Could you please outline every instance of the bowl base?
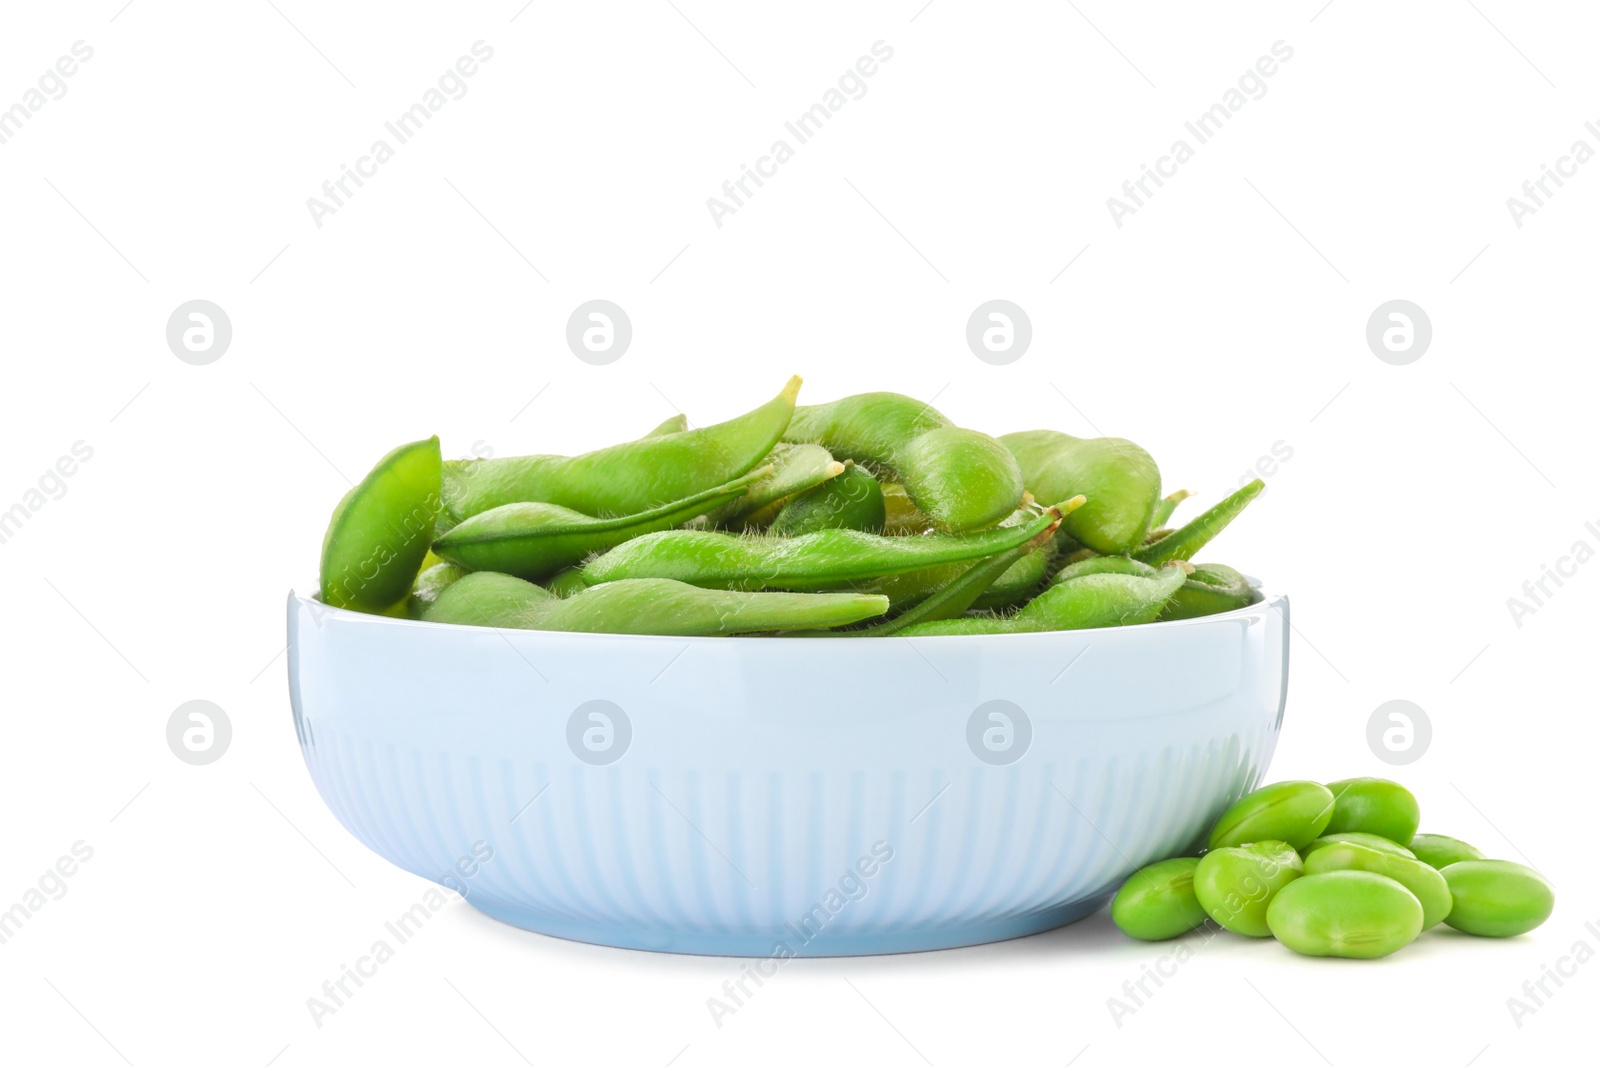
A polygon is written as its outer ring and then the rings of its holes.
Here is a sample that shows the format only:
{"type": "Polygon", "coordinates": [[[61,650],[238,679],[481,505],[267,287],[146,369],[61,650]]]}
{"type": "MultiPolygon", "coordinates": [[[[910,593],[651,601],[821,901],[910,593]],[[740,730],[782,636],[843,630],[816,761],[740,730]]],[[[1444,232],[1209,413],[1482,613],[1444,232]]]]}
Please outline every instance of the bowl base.
{"type": "Polygon", "coordinates": [[[513,926],[562,939],[618,948],[696,955],[763,958],[810,958],[895,954],[965,947],[1013,939],[1047,931],[1079,920],[1099,910],[1110,898],[1110,893],[999,921],[955,926],[876,932],[821,932],[804,941],[792,927],[752,933],[701,932],[627,928],[612,924],[574,921],[532,911],[472,894],[466,900],[483,914],[513,926]]]}

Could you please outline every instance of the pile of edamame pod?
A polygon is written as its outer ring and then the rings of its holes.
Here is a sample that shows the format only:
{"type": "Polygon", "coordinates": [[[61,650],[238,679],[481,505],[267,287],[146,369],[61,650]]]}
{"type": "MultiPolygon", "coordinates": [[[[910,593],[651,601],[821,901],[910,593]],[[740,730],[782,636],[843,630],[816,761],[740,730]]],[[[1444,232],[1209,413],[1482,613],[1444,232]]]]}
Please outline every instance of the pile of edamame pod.
{"type": "Polygon", "coordinates": [[[1537,871],[1514,862],[1488,859],[1475,847],[1450,836],[1418,833],[1421,812],[1414,796],[1400,784],[1379,778],[1354,778],[1326,784],[1308,781],[1283,781],[1247,794],[1217,819],[1203,855],[1163,860],[1133,873],[1117,893],[1110,908],[1113,921],[1126,934],[1140,940],[1171,940],[1211,920],[1230,932],[1257,938],[1273,937],[1301,955],[1378,959],[1398,951],[1441,922],[1465,933],[1487,937],[1510,937],[1533,930],[1547,919],[1555,906],[1553,888],[1537,871]]]}
{"type": "Polygon", "coordinates": [[[1208,615],[1245,606],[1260,598],[1244,577],[1228,565],[1190,563],[1264,488],[1252,481],[1179,528],[1167,525],[1186,490],[1163,495],[1159,470],[1147,451],[1122,438],[1080,438],[1045,428],[995,437],[957,426],[927,403],[879,391],[797,408],[798,376],[770,401],[724,423],[693,429],[678,415],[639,438],[577,456],[540,455],[443,461],[437,437],[395,448],[339,502],[323,540],[320,597],[331,606],[437,622],[545,630],[698,636],[829,632],[841,636],[1000,634],[1127,625],[1208,615]]]}

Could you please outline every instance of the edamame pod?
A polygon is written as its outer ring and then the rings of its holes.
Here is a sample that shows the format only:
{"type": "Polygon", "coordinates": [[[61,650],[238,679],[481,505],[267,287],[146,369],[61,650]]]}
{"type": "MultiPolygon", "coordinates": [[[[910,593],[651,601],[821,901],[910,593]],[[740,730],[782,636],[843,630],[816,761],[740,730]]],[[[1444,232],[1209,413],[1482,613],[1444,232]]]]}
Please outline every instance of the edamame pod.
{"type": "Polygon", "coordinates": [[[1424,910],[1415,896],[1397,881],[1368,871],[1344,870],[1303,876],[1282,889],[1267,907],[1267,922],[1271,933],[1282,943],[1301,955],[1321,957],[1376,958],[1388,955],[1413,942],[1423,928],[1424,910]]]}
{"type": "Polygon", "coordinates": [[[680,413],[669,417],[645,435],[643,439],[669,434],[682,432],[688,429],[687,417],[680,413]]]}
{"type": "Polygon", "coordinates": [[[709,513],[707,525],[713,528],[758,529],[766,527],[786,503],[802,493],[820,486],[844,472],[847,465],[836,460],[826,449],[814,444],[794,445],[780,443],[773,448],[765,462],[773,468],[771,474],[751,484],[741,496],[709,513]]]}
{"type": "Polygon", "coordinates": [[[611,518],[596,518],[554,504],[531,502],[505,504],[465,519],[433,543],[438,556],[473,571],[493,570],[533,581],[636,537],[677,526],[743,494],[748,486],[772,473],[767,466],[719,487],[639,513],[611,518]]]}
{"type": "Polygon", "coordinates": [[[427,553],[440,506],[441,466],[439,442],[437,436],[397,447],[382,458],[372,470],[340,500],[331,517],[322,546],[320,570],[320,597],[327,605],[377,613],[400,612],[427,553]]]}
{"type": "MultiPolygon", "coordinates": [[[[985,528],[999,521],[1016,508],[1024,493],[1023,477],[1012,454],[992,436],[954,426],[949,419],[929,405],[895,393],[878,392],[853,395],[826,404],[797,407],[784,440],[820,442],[836,456],[874,467],[876,472],[901,482],[910,500],[938,529],[955,532],[985,528]]],[[[1080,490],[1074,490],[1044,499],[1067,499],[1080,490]]]]}
{"type": "Polygon", "coordinates": [[[1461,840],[1443,835],[1419,834],[1414,835],[1408,848],[1418,859],[1438,869],[1466,860],[1488,858],[1479,849],[1461,840]]]}
{"type": "Polygon", "coordinates": [[[1327,783],[1335,798],[1335,809],[1325,832],[1332,833],[1356,831],[1374,834],[1406,845],[1413,839],[1420,822],[1420,808],[1413,794],[1396,782],[1372,777],[1362,777],[1327,783]]]}
{"type": "Polygon", "coordinates": [[[1060,570],[1051,580],[1051,586],[1092,574],[1122,574],[1152,578],[1159,575],[1159,569],[1125,556],[1091,556],[1069,564],[1060,570]]]}
{"type": "Polygon", "coordinates": [[[1160,618],[1166,620],[1193,618],[1217,614],[1247,606],[1255,602],[1258,596],[1245,577],[1233,568],[1219,564],[1197,564],[1188,579],[1164,609],[1160,618]]]}
{"type": "Polygon", "coordinates": [[[1160,497],[1161,477],[1153,457],[1135,443],[1121,438],[1080,438],[1053,430],[1032,430],[1002,435],[999,440],[1012,452],[1022,470],[1025,487],[1039,499],[1064,499],[1080,492],[1088,498],[1088,504],[1062,524],[1067,534],[1086,546],[1107,555],[1128,553],[1138,547],[1153,518],[1160,497]]]}
{"type": "Polygon", "coordinates": [[[881,482],[885,505],[885,524],[883,532],[890,535],[918,535],[933,530],[933,524],[911,501],[903,485],[897,482],[881,482]]]}
{"type": "Polygon", "coordinates": [[[1208,914],[1199,901],[1194,888],[1195,872],[1200,862],[1199,858],[1185,857],[1160,861],[1134,872],[1116,893],[1111,905],[1111,917],[1116,926],[1130,937],[1147,941],[1158,941],[1174,938],[1204,923],[1208,914]]]}
{"type": "Polygon", "coordinates": [[[758,466],[789,425],[801,379],[794,376],[777,397],[745,415],[708,427],[650,436],[573,457],[544,455],[451,461],[444,465],[443,494],[445,509],[458,521],[508,503],[539,502],[558,505],[591,516],[625,515],[645,511],[664,499],[681,500],[731,481],[758,466]]]}
{"type": "Polygon", "coordinates": [[[1453,906],[1445,921],[1447,925],[1469,934],[1488,937],[1511,937],[1530,931],[1543,923],[1554,909],[1554,893],[1551,884],[1534,869],[1508,861],[1492,860],[1465,860],[1447,866],[1440,872],[1452,894],[1453,906]]]}
{"type": "Polygon", "coordinates": [[[887,598],[845,593],[734,592],[704,589],[665,579],[631,579],[589,588],[564,600],[535,584],[508,575],[486,571],[469,574],[446,589],[424,616],[425,621],[497,627],[578,632],[702,636],[824,628],[846,625],[884,614],[888,607],[887,598]]]}
{"type": "Polygon", "coordinates": [[[1362,870],[1388,877],[1401,884],[1417,898],[1423,909],[1422,929],[1426,930],[1444,920],[1452,909],[1452,897],[1450,888],[1439,871],[1419,860],[1353,842],[1337,842],[1308,852],[1303,863],[1306,875],[1338,870],[1362,870]]]}
{"type": "Polygon", "coordinates": [[[795,497],[783,506],[769,527],[771,533],[781,536],[796,536],[827,529],[850,529],[878,533],[883,532],[886,517],[883,493],[876,477],[853,461],[847,461],[846,468],[836,477],[795,497]]]}
{"type": "Polygon", "coordinates": [[[997,527],[969,534],[935,534],[919,537],[889,537],[852,530],[826,530],[791,538],[697,530],[675,530],[653,533],[625,542],[587,563],[582,571],[585,581],[592,586],[627,578],[670,578],[707,588],[818,590],[843,587],[877,577],[945,564],[986,558],[1025,543],[1031,536],[1027,526],[997,527]]]}
{"type": "MultiPolygon", "coordinates": [[[[1024,601],[1037,591],[1052,561],[1053,541],[1039,545],[1020,557],[982,592],[972,606],[985,610],[1007,608],[1024,601]]],[[[920,603],[966,573],[969,564],[962,562],[890,575],[851,585],[856,591],[881,593],[890,597],[892,608],[897,610],[920,603]]],[[[1028,503],[1000,523],[1001,528],[1035,522],[1040,513],[1032,504],[1031,497],[1024,497],[1028,503]]],[[[1083,504],[1086,498],[1079,496],[1055,506],[1065,515],[1083,504]]]]}
{"type": "Polygon", "coordinates": [[[1264,481],[1256,479],[1222,500],[1186,525],[1153,542],[1138,547],[1131,553],[1135,559],[1155,565],[1176,559],[1189,559],[1225,529],[1264,489],[1264,481]]]}
{"type": "Polygon", "coordinates": [[[1299,855],[1291,845],[1281,841],[1264,840],[1245,845],[1212,849],[1203,855],[1195,870],[1193,883],[1196,897],[1209,916],[1229,931],[1250,937],[1266,937],[1271,933],[1267,919],[1268,909],[1274,897],[1302,874],[1303,864],[1299,855]]]}
{"type": "Polygon", "coordinates": [[[1022,633],[1132,625],[1153,621],[1185,578],[1183,569],[1174,565],[1153,578],[1122,574],[1091,574],[1051,586],[1010,616],[968,617],[917,624],[902,631],[902,636],[953,636],[1002,633],[1022,633]]]}
{"type": "Polygon", "coordinates": [[[465,569],[452,563],[442,561],[426,567],[418,574],[406,603],[406,616],[419,620],[425,611],[448,586],[469,572],[465,569]]]}
{"type": "Polygon", "coordinates": [[[1210,834],[1208,844],[1213,849],[1269,839],[1285,841],[1295,848],[1302,848],[1324,833],[1333,814],[1335,801],[1332,791],[1321,783],[1306,781],[1285,781],[1263,787],[1244,796],[1220,816],[1210,834]]]}

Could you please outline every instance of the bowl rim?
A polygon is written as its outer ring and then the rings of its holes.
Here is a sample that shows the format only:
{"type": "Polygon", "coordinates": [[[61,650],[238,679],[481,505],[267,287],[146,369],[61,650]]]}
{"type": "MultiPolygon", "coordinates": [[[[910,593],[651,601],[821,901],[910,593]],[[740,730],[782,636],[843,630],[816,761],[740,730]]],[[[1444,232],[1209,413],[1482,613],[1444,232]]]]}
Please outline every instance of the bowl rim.
{"type": "MultiPolygon", "coordinates": [[[[442,628],[448,630],[498,633],[505,635],[555,635],[593,639],[629,640],[648,639],[676,642],[712,642],[720,644],[742,640],[771,640],[770,634],[750,634],[690,636],[526,629],[476,626],[467,624],[432,622],[400,616],[383,615],[327,605],[321,601],[319,592],[304,593],[292,586],[287,596],[291,614],[298,605],[309,605],[312,611],[369,622],[411,627],[442,628]]],[[[1054,630],[1012,633],[927,635],[913,638],[919,640],[970,642],[1018,641],[1062,634],[1090,634],[1143,632],[1162,633],[1176,629],[1246,617],[1288,604],[1287,594],[1266,588],[1257,578],[1247,575],[1246,579],[1259,598],[1250,604],[1224,612],[1184,619],[1160,621],[1133,626],[1054,630]]],[[[807,640],[846,640],[844,635],[823,632],[807,640]]]]}

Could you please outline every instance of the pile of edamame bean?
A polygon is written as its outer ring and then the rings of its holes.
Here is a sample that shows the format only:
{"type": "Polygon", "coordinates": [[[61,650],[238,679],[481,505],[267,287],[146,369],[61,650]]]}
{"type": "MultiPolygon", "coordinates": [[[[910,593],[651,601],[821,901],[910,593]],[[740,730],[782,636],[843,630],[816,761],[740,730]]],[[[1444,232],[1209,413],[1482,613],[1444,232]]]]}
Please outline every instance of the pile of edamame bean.
{"type": "Polygon", "coordinates": [[[1400,784],[1379,778],[1355,778],[1326,784],[1308,781],[1282,781],[1247,794],[1217,819],[1203,854],[1160,861],[1133,873],[1117,893],[1110,908],[1113,921],[1124,933],[1139,940],[1165,940],[1179,936],[1211,920],[1230,932],[1257,938],[1272,937],[1302,955],[1376,959],[1398,951],[1441,922],[1465,933],[1487,937],[1511,937],[1539,927],[1554,910],[1553,887],[1535,870],[1509,861],[1489,859],[1475,847],[1453,837],[1417,833],[1421,818],[1416,798],[1400,784]]]}
{"type": "Polygon", "coordinates": [[[929,405],[891,392],[864,393],[817,405],[797,406],[798,376],[771,400],[727,422],[696,429],[676,415],[640,438],[576,456],[539,455],[443,461],[437,437],[396,447],[338,503],[323,541],[320,592],[327,605],[428,621],[531,629],[689,636],[830,633],[840,636],[997,634],[1129,625],[1227,612],[1260,599],[1248,581],[1230,566],[1189,562],[1262,491],[1262,481],[1251,482],[1176,529],[1168,522],[1188,491],[1163,494],[1160,473],[1150,454],[1125,438],[1080,438],[1046,428],[994,437],[958,426],[929,405]]]}

